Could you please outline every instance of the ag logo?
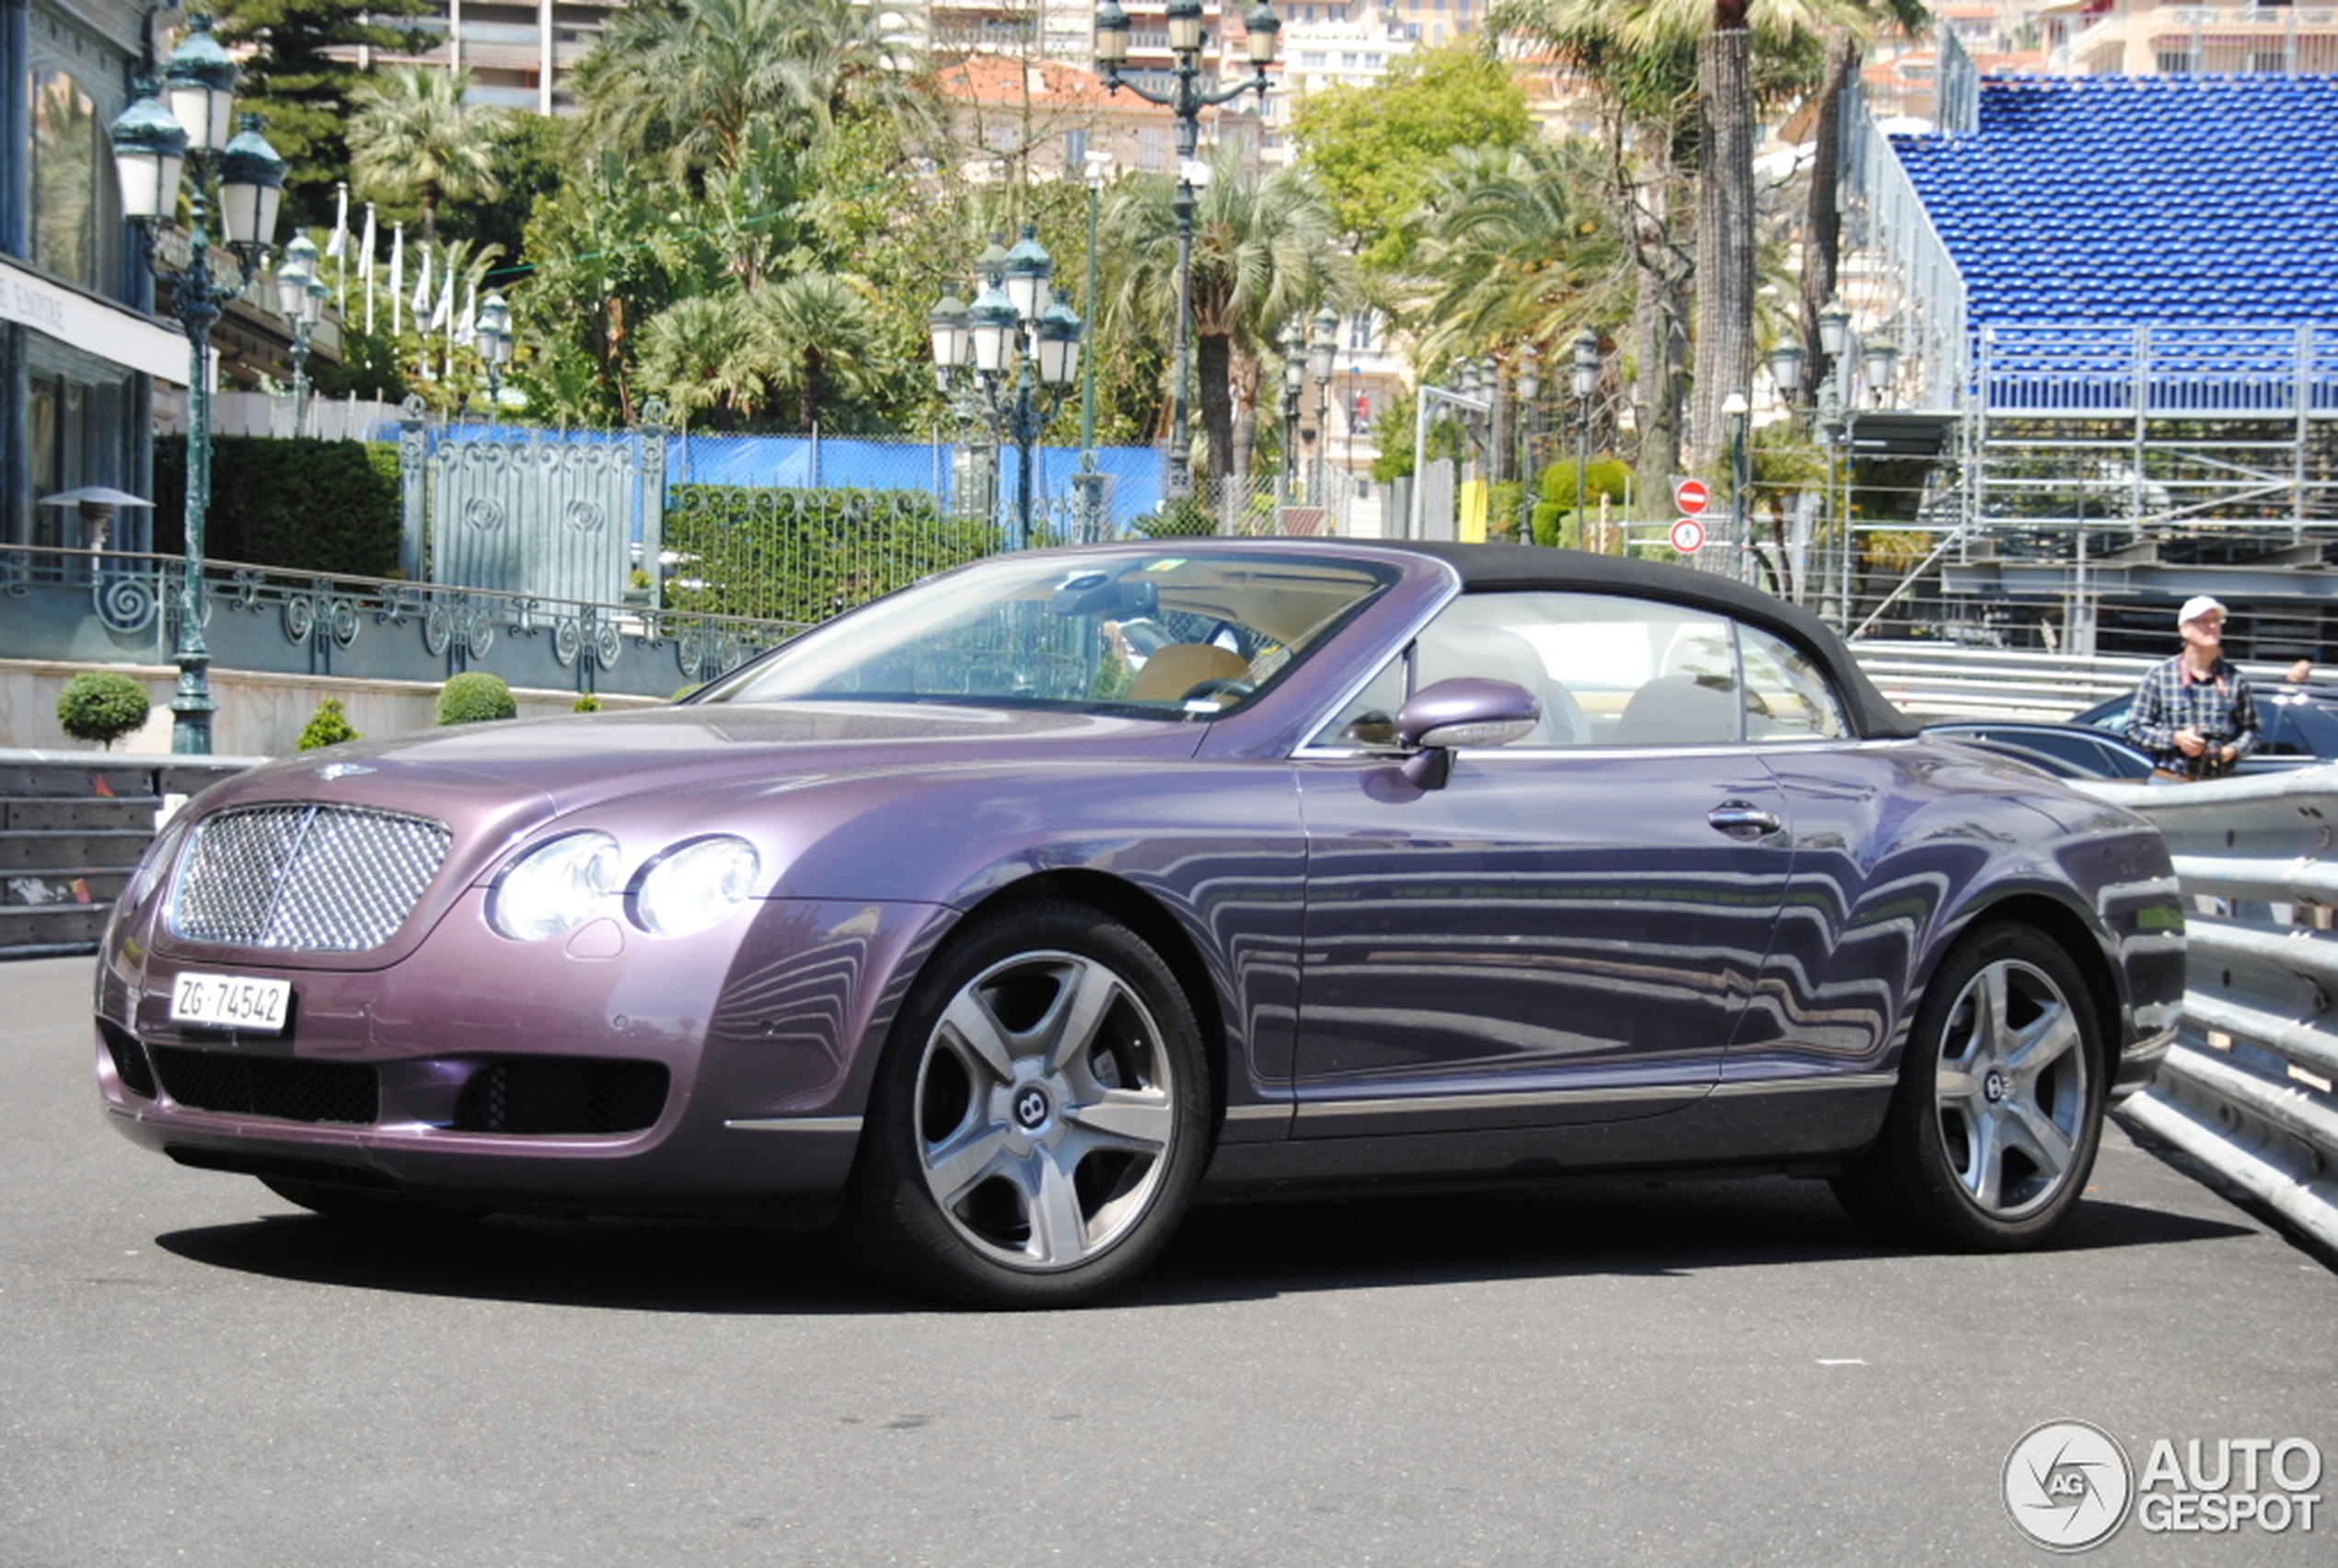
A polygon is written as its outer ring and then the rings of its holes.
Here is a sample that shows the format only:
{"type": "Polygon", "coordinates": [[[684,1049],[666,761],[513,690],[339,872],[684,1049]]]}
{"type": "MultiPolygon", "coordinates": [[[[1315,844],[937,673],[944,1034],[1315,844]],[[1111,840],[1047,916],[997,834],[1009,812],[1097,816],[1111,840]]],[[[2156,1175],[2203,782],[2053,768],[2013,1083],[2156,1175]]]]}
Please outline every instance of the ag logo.
{"type": "Polygon", "coordinates": [[[2023,1436],[2009,1452],[2002,1477],[2006,1506],[2015,1525],[2036,1544],[2054,1551],[2085,1551],[2109,1539],[2125,1520],[2133,1494],[2132,1470],[2124,1450],[2110,1435],[2087,1423],[2061,1421],[2043,1424],[2023,1436]]]}

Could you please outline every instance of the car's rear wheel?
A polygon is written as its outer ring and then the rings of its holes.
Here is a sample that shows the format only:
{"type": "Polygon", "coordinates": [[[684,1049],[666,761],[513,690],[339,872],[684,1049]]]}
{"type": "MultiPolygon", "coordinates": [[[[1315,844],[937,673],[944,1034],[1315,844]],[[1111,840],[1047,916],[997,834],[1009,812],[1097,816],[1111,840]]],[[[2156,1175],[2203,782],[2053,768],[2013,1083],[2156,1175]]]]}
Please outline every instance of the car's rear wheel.
{"type": "Polygon", "coordinates": [[[1947,957],[1919,1007],[1883,1133],[1869,1158],[1835,1183],[1851,1213],[1894,1238],[1962,1248],[2000,1250],[2036,1245],[2064,1222],[2081,1196],[2099,1147],[2105,1084],[2099,1027],[2084,980],[2067,952],[2034,928],[2009,925],[1988,928],[1965,938],[1947,957]]]}
{"type": "Polygon", "coordinates": [[[876,1268],[912,1288],[978,1305],[1013,1307],[1075,1305],[1122,1283],[1149,1262],[1177,1225],[1206,1157],[1212,1094],[1192,1009],[1165,963],[1135,932],[1084,905],[1049,900],[978,915],[919,979],[891,1035],[875,1086],[848,1216],[855,1244],[876,1268]]]}

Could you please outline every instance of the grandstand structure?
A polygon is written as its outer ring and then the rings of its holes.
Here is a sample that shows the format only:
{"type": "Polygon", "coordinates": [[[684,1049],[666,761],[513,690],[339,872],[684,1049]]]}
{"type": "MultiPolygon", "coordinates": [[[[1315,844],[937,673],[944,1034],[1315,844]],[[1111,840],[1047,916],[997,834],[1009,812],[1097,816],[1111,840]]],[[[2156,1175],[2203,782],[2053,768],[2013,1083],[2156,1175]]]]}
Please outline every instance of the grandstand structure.
{"type": "MultiPolygon", "coordinates": [[[[1938,126],[1909,132],[1854,112],[1846,157],[1851,248],[1844,297],[1860,327],[1901,350],[1885,385],[1858,388],[1838,418],[1855,467],[1932,444],[1937,459],[1920,507],[1870,528],[1900,536],[1902,568],[1842,598],[1852,628],[2080,652],[2163,651],[2172,645],[2172,605],[2193,593],[2212,592],[2233,608],[2228,640],[2242,657],[2338,657],[2338,75],[1980,76],[1944,41],[1938,126]]],[[[1896,510],[1850,492],[1853,517],[1896,510]]]]}

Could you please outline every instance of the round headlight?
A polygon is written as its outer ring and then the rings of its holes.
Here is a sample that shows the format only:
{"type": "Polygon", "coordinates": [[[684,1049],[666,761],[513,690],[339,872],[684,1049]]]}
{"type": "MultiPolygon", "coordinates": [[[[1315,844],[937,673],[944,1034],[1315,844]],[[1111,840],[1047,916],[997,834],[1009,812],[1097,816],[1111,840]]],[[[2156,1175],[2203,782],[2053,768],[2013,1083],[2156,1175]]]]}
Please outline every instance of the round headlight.
{"type": "Polygon", "coordinates": [[[721,921],[750,896],[759,866],[758,855],[746,840],[731,836],[714,836],[689,841],[664,852],[643,873],[631,903],[635,917],[645,929],[660,936],[680,936],[702,930],[721,921]]]}
{"type": "Polygon", "coordinates": [[[498,880],[490,897],[490,919],[497,930],[517,940],[540,940],[561,934],[586,919],[618,884],[619,846],[610,835],[597,831],[568,835],[542,845],[508,868],[498,880]]]}

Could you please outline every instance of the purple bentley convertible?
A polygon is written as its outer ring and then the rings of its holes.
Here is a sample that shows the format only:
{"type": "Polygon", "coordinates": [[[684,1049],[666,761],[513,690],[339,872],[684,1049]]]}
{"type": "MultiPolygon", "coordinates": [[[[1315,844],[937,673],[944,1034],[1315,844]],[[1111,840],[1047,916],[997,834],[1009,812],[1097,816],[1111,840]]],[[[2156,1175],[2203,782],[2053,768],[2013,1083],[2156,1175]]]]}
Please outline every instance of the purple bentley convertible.
{"type": "Polygon", "coordinates": [[[96,1072],[113,1124],[182,1164],[252,1175],[297,1205],[369,1219],[517,1210],[743,1212],[839,1223],[865,1260],[918,1288],[977,1304],[1060,1304],[1089,1298],[1142,1268],[1197,1196],[1448,1182],[1464,1187],[1597,1172],[1785,1171],[1829,1178],[1852,1212],[1893,1236],[1957,1248],[2032,1245],[2066,1219],[2088,1181],[2105,1105],[2141,1084],[2169,1043],[2182,986],[2183,924],[2167,852],[2148,824],[1992,755],[1918,737],[1813,618],[1750,590],[1681,568],[1522,548],[1184,539],[1002,556],[940,576],[807,633],[672,708],[364,741],[271,764],[206,792],[163,833],[121,900],[98,974],[96,1072]]]}

